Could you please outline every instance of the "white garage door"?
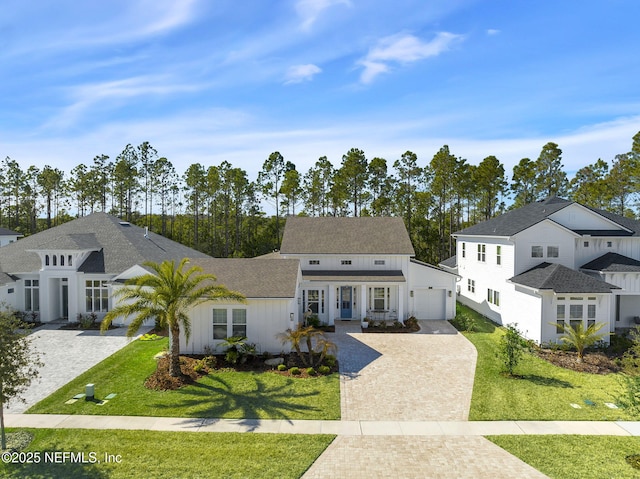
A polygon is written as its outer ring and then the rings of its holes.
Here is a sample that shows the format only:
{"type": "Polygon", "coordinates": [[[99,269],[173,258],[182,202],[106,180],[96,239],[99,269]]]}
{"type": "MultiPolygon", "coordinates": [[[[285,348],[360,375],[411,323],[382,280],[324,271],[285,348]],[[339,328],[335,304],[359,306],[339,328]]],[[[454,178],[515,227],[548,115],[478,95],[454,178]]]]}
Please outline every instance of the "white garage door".
{"type": "Polygon", "coordinates": [[[445,301],[446,291],[442,289],[425,290],[415,290],[414,305],[415,315],[417,319],[436,320],[441,320],[446,318],[446,305],[445,301]]]}

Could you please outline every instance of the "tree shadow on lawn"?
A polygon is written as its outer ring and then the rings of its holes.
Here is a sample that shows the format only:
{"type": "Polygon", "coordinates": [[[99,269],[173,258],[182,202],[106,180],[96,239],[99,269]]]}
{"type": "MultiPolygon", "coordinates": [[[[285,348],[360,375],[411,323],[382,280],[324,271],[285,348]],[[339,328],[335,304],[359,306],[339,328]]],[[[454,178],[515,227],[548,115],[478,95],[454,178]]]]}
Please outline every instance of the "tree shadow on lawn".
{"type": "Polygon", "coordinates": [[[517,378],[528,381],[534,384],[542,386],[546,386],[562,388],[575,388],[570,382],[554,378],[545,377],[537,375],[527,374],[529,375],[520,375],[516,376],[517,378]]]}
{"type": "MultiPolygon", "coordinates": [[[[303,404],[292,402],[293,396],[290,387],[294,380],[288,379],[284,385],[272,387],[267,385],[258,378],[252,377],[256,387],[248,391],[234,392],[228,382],[214,375],[207,377],[217,385],[204,384],[200,381],[191,385],[187,388],[171,392],[191,397],[172,405],[156,404],[152,406],[159,409],[168,408],[174,409],[182,407],[186,409],[197,408],[195,411],[185,412],[185,416],[189,417],[212,418],[221,418],[231,411],[239,411],[238,419],[257,419],[265,415],[272,419],[280,419],[291,420],[290,413],[314,412],[320,410],[315,407],[303,404]]],[[[321,393],[317,391],[294,394],[298,398],[317,396],[321,393]]]]}

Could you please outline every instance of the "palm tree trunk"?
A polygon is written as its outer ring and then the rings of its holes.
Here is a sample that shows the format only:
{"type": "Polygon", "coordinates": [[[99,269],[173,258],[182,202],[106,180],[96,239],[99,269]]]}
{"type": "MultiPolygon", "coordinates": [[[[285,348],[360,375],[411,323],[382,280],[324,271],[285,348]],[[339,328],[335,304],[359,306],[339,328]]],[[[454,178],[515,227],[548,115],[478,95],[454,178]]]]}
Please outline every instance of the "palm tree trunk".
{"type": "Polygon", "coordinates": [[[182,375],[180,367],[179,357],[180,355],[180,346],[179,342],[180,340],[180,328],[176,325],[171,327],[170,331],[171,333],[171,344],[170,359],[169,374],[173,377],[178,377],[182,375]]]}

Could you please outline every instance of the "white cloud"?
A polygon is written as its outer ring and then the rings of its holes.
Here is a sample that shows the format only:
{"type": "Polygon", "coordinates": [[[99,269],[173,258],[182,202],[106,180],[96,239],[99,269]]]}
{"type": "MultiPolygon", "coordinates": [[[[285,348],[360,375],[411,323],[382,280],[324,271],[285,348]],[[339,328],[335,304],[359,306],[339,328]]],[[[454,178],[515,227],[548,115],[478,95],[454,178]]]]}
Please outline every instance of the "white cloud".
{"type": "Polygon", "coordinates": [[[370,83],[377,75],[389,71],[389,63],[409,64],[430,57],[437,56],[446,51],[456,42],[462,40],[464,36],[447,32],[439,32],[432,41],[426,42],[411,34],[397,34],[380,39],[377,45],[370,50],[366,57],[357,63],[365,68],[360,77],[362,83],[370,83]]]}
{"type": "Polygon", "coordinates": [[[313,64],[304,64],[300,65],[291,66],[287,71],[285,79],[285,84],[289,84],[298,83],[305,81],[309,81],[316,75],[322,71],[319,67],[313,64]]]}
{"type": "Polygon", "coordinates": [[[491,36],[496,35],[500,33],[500,30],[496,29],[487,29],[486,32],[487,35],[491,36]]]}
{"type": "Polygon", "coordinates": [[[309,30],[324,11],[335,5],[341,5],[350,6],[351,4],[349,0],[299,0],[295,7],[298,14],[302,20],[301,29],[304,30],[309,30]]]}

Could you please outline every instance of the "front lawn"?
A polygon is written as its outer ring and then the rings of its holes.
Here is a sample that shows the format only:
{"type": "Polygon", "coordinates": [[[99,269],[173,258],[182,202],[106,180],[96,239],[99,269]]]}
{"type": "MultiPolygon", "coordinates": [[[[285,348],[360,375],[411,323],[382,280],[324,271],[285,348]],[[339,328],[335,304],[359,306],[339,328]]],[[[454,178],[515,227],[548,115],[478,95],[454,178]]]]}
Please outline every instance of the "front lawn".
{"type": "Polygon", "coordinates": [[[213,433],[101,430],[66,430],[38,429],[33,431],[35,438],[26,451],[39,452],[40,464],[0,464],[0,476],[8,478],[114,478],[185,478],[189,479],[201,477],[248,478],[299,478],[332,441],[334,436],[324,435],[261,434],[241,433],[213,433]],[[73,458],[58,453],[58,464],[45,459],[45,451],[50,453],[47,459],[55,458],[51,452],[84,453],[85,464],[78,463],[80,455],[73,458]],[[106,462],[106,453],[113,462],[106,462]]]}
{"type": "Polygon", "coordinates": [[[274,373],[238,372],[213,372],[202,378],[195,384],[173,391],[155,391],[144,388],[144,381],[156,368],[154,355],[165,348],[169,342],[167,338],[157,341],[135,341],[89,370],[28,410],[29,413],[116,415],[184,417],[284,419],[313,419],[332,420],[340,418],[340,402],[339,379],[337,374],[306,379],[284,377],[274,373]],[[64,404],[75,395],[83,392],[87,383],[95,383],[95,397],[100,400],[113,393],[117,395],[103,406],[81,399],[71,404],[64,404]]]}
{"type": "Polygon", "coordinates": [[[600,375],[578,372],[558,367],[527,352],[515,371],[517,378],[506,376],[503,372],[503,365],[497,355],[500,338],[504,334],[503,330],[467,307],[459,303],[458,310],[476,318],[476,332],[464,332],[465,337],[473,343],[478,352],[478,357],[469,420],[608,420],[633,419],[630,415],[620,409],[609,409],[604,403],[615,403],[620,387],[618,374],[600,375]],[[580,409],[573,408],[571,404],[579,405],[580,409]],[[586,400],[596,405],[587,405],[586,400]]]}
{"type": "Polygon", "coordinates": [[[604,478],[628,479],[640,477],[640,470],[632,468],[625,460],[628,455],[640,454],[640,437],[558,435],[545,435],[543,436],[487,436],[488,439],[546,475],[553,479],[582,479],[586,478],[597,479],[604,478]]]}

